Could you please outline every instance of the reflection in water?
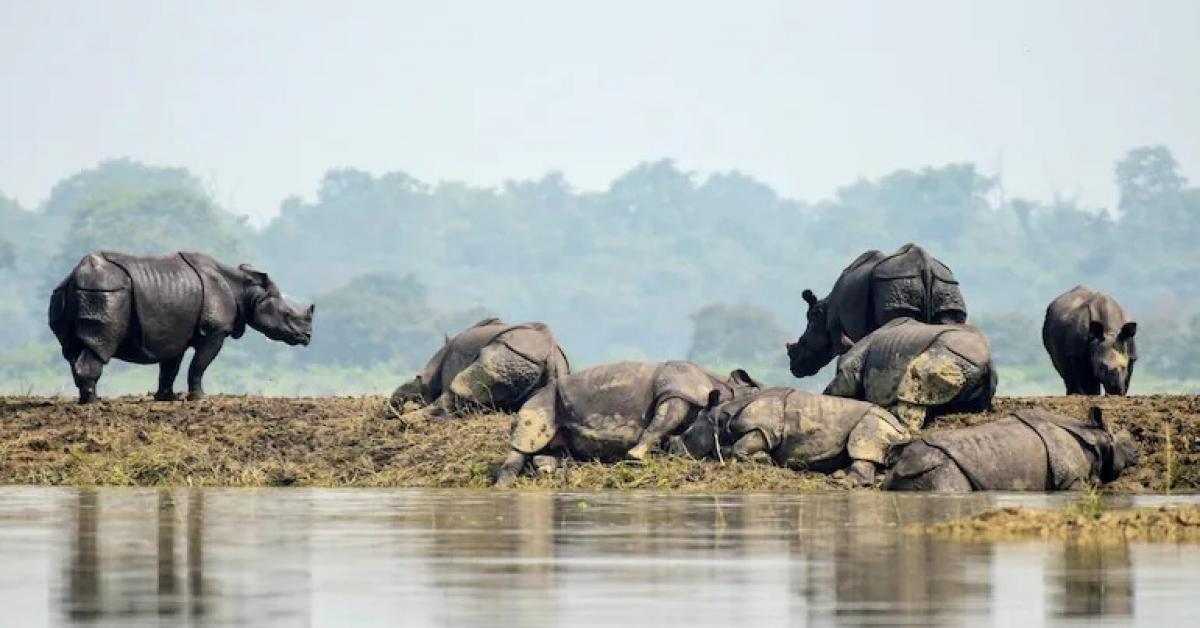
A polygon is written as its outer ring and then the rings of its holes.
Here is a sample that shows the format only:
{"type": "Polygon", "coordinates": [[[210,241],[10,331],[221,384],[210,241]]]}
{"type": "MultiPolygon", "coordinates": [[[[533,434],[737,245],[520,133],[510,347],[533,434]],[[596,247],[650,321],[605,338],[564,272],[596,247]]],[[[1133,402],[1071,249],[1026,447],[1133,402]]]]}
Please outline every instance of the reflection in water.
{"type": "MultiPolygon", "coordinates": [[[[1102,619],[1158,621],[1187,618],[1200,572],[1200,551],[1194,546],[1174,547],[1038,543],[1016,544],[960,543],[905,533],[904,525],[978,512],[994,498],[986,496],[942,497],[855,492],[805,495],[690,495],[475,492],[257,490],[171,491],[0,488],[0,553],[30,588],[51,592],[52,623],[97,626],[182,625],[517,625],[660,624],[714,625],[776,623],[785,618],[802,625],[902,623],[922,625],[977,623],[1036,625],[1102,619]],[[50,560],[64,568],[40,573],[33,565],[50,560]],[[15,537],[42,540],[17,547],[2,540],[15,537]],[[51,504],[30,514],[28,502],[51,504]],[[1154,604],[1134,604],[1150,594],[1154,604]]],[[[10,611],[19,620],[5,625],[32,625],[39,612],[16,603],[10,611]]]]}
{"type": "Polygon", "coordinates": [[[1099,544],[1091,543],[1069,543],[1064,546],[1061,556],[1061,564],[1053,577],[1057,580],[1059,613],[1063,616],[1106,616],[1127,617],[1133,614],[1133,591],[1131,554],[1129,546],[1124,543],[1099,544]]]}

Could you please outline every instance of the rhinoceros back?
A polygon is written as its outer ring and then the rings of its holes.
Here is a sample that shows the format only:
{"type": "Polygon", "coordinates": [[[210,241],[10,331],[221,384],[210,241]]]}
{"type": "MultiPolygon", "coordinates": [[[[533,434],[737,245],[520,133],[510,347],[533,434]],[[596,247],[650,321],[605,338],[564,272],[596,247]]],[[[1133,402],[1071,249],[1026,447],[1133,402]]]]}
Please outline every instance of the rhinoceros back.
{"type": "MultiPolygon", "coordinates": [[[[791,390],[785,398],[783,423],[784,433],[774,454],[777,463],[787,467],[820,470],[831,470],[841,465],[840,460],[844,457],[850,433],[873,407],[871,403],[797,390],[791,390]]],[[[897,423],[897,429],[904,429],[897,423]]]]}
{"type": "Polygon", "coordinates": [[[81,344],[106,363],[116,354],[130,327],[132,308],[132,296],[130,279],[122,270],[96,253],[82,258],[72,272],[52,293],[49,311],[49,323],[63,349],[64,356],[70,358],[71,349],[81,344]]]}
{"type": "Polygon", "coordinates": [[[179,254],[154,257],[142,257],[110,252],[101,254],[109,262],[121,268],[128,276],[132,285],[133,309],[137,322],[132,328],[140,331],[140,349],[145,359],[174,357],[182,353],[195,335],[201,316],[204,299],[204,286],[197,271],[179,254]]]}
{"type": "MultiPolygon", "coordinates": [[[[918,440],[945,453],[962,471],[976,490],[1045,490],[1048,477],[1048,469],[1045,446],[1037,433],[1015,417],[1007,417],[989,423],[963,428],[931,432],[918,440]]],[[[902,468],[905,450],[901,449],[897,468],[902,468]]]]}
{"type": "Polygon", "coordinates": [[[872,279],[872,295],[875,324],[881,325],[892,319],[905,316],[929,323],[964,323],[967,318],[967,310],[958,282],[948,267],[916,245],[907,244],[890,256],[880,261],[875,267],[872,279]]]}
{"type": "Polygon", "coordinates": [[[561,377],[557,381],[558,394],[557,423],[564,432],[573,453],[583,458],[608,459],[618,457],[636,443],[648,421],[655,397],[654,382],[663,365],[651,363],[622,362],[595,367],[561,377]]]}
{"type": "Polygon", "coordinates": [[[862,389],[866,401],[886,406],[895,402],[901,381],[913,360],[929,349],[938,338],[954,328],[944,326],[928,325],[912,319],[907,318],[892,320],[862,340],[865,345],[862,366],[862,389]]]}

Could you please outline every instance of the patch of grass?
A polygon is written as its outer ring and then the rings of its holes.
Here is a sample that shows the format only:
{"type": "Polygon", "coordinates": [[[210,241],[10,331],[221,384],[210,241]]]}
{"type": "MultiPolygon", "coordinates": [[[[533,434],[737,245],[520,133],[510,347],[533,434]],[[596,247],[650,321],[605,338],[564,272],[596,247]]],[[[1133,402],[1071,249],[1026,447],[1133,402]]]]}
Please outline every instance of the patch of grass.
{"type": "Polygon", "coordinates": [[[1070,511],[1047,511],[1022,508],[992,508],[972,517],[937,524],[910,526],[907,531],[969,541],[1001,541],[1059,539],[1075,542],[1124,542],[1133,540],[1163,542],[1200,542],[1200,506],[1190,506],[1114,510],[1104,511],[1094,516],[1070,511]]]}

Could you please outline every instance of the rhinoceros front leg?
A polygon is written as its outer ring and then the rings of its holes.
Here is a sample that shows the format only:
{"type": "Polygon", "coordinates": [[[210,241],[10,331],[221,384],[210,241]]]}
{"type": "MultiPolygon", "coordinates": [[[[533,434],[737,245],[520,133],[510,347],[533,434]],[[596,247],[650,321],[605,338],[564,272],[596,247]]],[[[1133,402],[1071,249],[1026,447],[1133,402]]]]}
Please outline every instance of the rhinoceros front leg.
{"type": "Polygon", "coordinates": [[[158,388],[153,398],[158,401],[175,401],[176,397],[173,391],[173,386],[183,359],[182,353],[175,358],[163,361],[159,363],[160,371],[158,383],[158,388]]]}
{"type": "Polygon", "coordinates": [[[96,403],[99,399],[96,392],[96,385],[102,373],[103,363],[98,356],[85,346],[71,362],[72,374],[79,393],[79,404],[96,403]]]}
{"type": "Polygon", "coordinates": [[[662,402],[657,406],[654,417],[649,424],[643,431],[636,445],[627,452],[627,457],[638,460],[644,460],[651,448],[656,446],[668,435],[676,431],[682,425],[694,408],[690,403],[678,398],[671,398],[662,402]]]}
{"type": "Polygon", "coordinates": [[[226,334],[212,334],[201,339],[195,346],[195,352],[188,371],[188,399],[195,400],[203,398],[205,394],[202,385],[202,379],[205,371],[221,350],[226,334]]]}
{"type": "Polygon", "coordinates": [[[729,457],[740,459],[748,459],[758,453],[763,451],[767,451],[769,447],[769,443],[766,437],[761,430],[756,429],[740,437],[728,450],[725,454],[729,457]]]}
{"type": "Polygon", "coordinates": [[[519,451],[513,450],[509,454],[500,467],[498,471],[494,486],[501,488],[511,486],[516,480],[525,466],[530,456],[519,451]]]}

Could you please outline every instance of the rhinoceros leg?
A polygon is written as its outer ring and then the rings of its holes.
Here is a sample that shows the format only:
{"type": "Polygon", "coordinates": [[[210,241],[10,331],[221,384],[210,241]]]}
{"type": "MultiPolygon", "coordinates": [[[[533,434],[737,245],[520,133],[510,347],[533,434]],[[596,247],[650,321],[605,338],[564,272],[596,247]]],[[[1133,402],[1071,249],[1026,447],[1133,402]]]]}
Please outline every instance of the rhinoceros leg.
{"type": "Polygon", "coordinates": [[[176,397],[173,391],[173,386],[183,359],[183,353],[175,358],[163,361],[159,363],[160,371],[158,383],[158,388],[153,398],[158,401],[175,401],[176,397]]]}
{"type": "Polygon", "coordinates": [[[79,393],[79,404],[95,403],[99,400],[96,391],[96,385],[102,373],[103,363],[97,355],[87,347],[82,347],[77,355],[71,362],[72,374],[79,393]]]}
{"type": "Polygon", "coordinates": [[[733,458],[745,459],[750,457],[769,448],[769,443],[762,431],[756,429],[740,437],[728,450],[728,455],[733,458]]]}
{"type": "Polygon", "coordinates": [[[205,371],[221,350],[226,334],[212,334],[201,339],[195,346],[195,352],[188,371],[188,399],[195,400],[203,398],[205,394],[202,385],[202,379],[205,371]]]}
{"type": "Polygon", "coordinates": [[[494,486],[499,487],[507,487],[513,484],[525,466],[530,456],[518,451],[512,450],[499,468],[494,486]]]}
{"type": "Polygon", "coordinates": [[[657,446],[666,436],[675,432],[696,409],[688,402],[678,398],[671,398],[663,401],[657,406],[654,416],[650,423],[643,431],[636,445],[627,452],[628,457],[638,460],[643,460],[649,453],[651,448],[657,446]]]}

